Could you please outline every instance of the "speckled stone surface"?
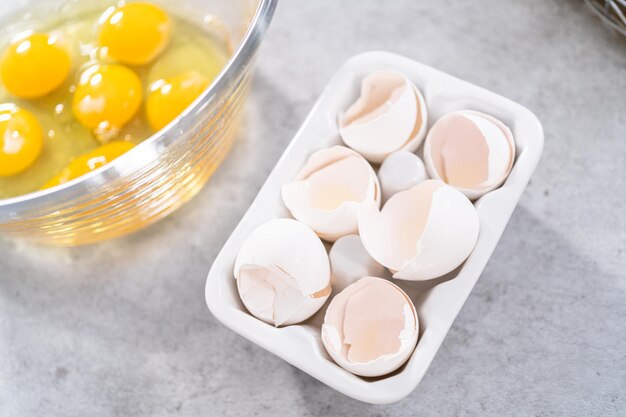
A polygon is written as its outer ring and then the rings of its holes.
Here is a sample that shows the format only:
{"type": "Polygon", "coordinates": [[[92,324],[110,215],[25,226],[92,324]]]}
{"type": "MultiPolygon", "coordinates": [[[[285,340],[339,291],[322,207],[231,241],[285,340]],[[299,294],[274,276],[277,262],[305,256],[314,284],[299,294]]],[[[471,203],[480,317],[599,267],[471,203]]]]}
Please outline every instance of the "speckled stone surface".
{"type": "Polygon", "coordinates": [[[304,416],[626,416],[626,96],[626,42],[605,30],[580,1],[539,0],[494,2],[282,0],[260,56],[244,130],[229,158],[198,197],[161,223],[129,237],[94,246],[72,249],[41,248],[0,239],[0,416],[304,416]],[[407,399],[389,406],[368,406],[339,394],[220,325],[206,309],[203,292],[206,275],[213,260],[336,67],[353,54],[370,49],[385,49],[400,53],[512,98],[534,110],[543,123],[546,135],[544,156],[488,265],[421,384],[407,399]]]}

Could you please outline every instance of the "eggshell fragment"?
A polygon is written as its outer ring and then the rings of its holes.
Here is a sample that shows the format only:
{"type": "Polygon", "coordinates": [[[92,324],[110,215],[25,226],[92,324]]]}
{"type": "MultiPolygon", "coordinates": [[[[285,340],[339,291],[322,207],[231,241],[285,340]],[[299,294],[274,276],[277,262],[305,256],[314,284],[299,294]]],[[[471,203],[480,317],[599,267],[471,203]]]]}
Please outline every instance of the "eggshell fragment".
{"type": "Polygon", "coordinates": [[[371,202],[379,207],[381,198],[379,182],[373,169],[363,157],[351,149],[341,146],[334,146],[314,153],[300,170],[293,182],[286,184],[282,187],[282,199],[294,218],[309,226],[323,239],[333,241],[342,236],[356,232],[358,228],[358,210],[363,204],[371,202]]]}
{"type": "Polygon", "coordinates": [[[323,244],[313,231],[305,225],[293,219],[274,219],[263,224],[254,230],[245,240],[235,261],[234,272],[240,297],[244,305],[252,315],[268,323],[278,326],[298,323],[307,319],[320,309],[331,293],[329,260],[323,244]]]}
{"type": "Polygon", "coordinates": [[[400,149],[415,151],[422,142],[426,134],[427,118],[427,110],[424,98],[416,86],[404,76],[396,72],[381,70],[368,75],[362,80],[360,97],[344,112],[339,117],[339,132],[344,143],[361,154],[372,163],[380,163],[391,153],[400,149]]]}
{"type": "Polygon", "coordinates": [[[515,145],[512,133],[509,128],[500,121],[492,116],[472,110],[463,110],[450,113],[437,120],[429,132],[424,145],[424,157],[427,169],[432,178],[439,179],[456,188],[471,199],[475,199],[500,186],[509,174],[515,158],[515,145]]]}
{"type": "Polygon", "coordinates": [[[323,344],[334,361],[345,369],[357,375],[369,377],[381,376],[394,371],[404,364],[414,351],[418,338],[418,322],[416,310],[412,302],[405,292],[394,284],[384,279],[373,277],[364,277],[349,286],[333,298],[327,310],[321,332],[323,344]]]}
{"type": "Polygon", "coordinates": [[[366,206],[359,215],[359,232],[365,248],[374,259],[394,272],[393,277],[406,280],[426,280],[438,277],[451,271],[460,265],[472,251],[477,241],[479,230],[479,222],[477,212],[467,197],[460,192],[438,180],[427,180],[407,190],[397,193],[388,200],[381,211],[374,205],[366,206]]]}
{"type": "Polygon", "coordinates": [[[383,162],[378,172],[378,176],[382,191],[383,202],[386,201],[393,195],[400,191],[408,189],[420,183],[428,178],[424,164],[420,158],[414,153],[404,150],[400,150],[389,155],[383,162]]]}
{"type": "Polygon", "coordinates": [[[358,235],[347,235],[340,238],[334,243],[329,252],[329,257],[331,269],[331,280],[333,291],[339,292],[359,279],[366,276],[383,277],[386,273],[385,268],[373,259],[365,249],[358,235]]]}

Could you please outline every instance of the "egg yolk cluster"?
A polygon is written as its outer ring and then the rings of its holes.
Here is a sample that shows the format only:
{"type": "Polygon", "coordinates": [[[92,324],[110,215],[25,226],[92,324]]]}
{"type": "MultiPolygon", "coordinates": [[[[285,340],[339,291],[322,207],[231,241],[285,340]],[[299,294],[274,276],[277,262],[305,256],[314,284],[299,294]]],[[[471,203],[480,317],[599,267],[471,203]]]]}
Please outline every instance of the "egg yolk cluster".
{"type": "MultiPolygon", "coordinates": [[[[207,88],[211,80],[196,71],[187,71],[165,79],[161,79],[145,87],[136,71],[140,67],[152,63],[166,48],[170,40],[172,29],[172,22],[164,10],[148,2],[120,3],[106,10],[98,21],[97,34],[100,61],[91,61],[87,67],[76,64],[80,72],[75,74],[76,84],[71,86],[72,58],[69,47],[61,35],[50,33],[27,33],[14,40],[0,57],[0,78],[7,91],[18,99],[32,100],[43,97],[61,88],[67,88],[73,95],[71,101],[72,114],[79,123],[94,133],[94,138],[105,144],[90,152],[78,157],[45,184],[43,188],[48,188],[74,179],[106,164],[132,148],[133,144],[122,140],[113,140],[122,128],[136,116],[144,104],[147,122],[155,132],[173,120],[207,88]]],[[[0,104],[0,176],[10,176],[23,172],[33,164],[45,148],[41,124],[31,112],[14,104],[0,104]]]]}

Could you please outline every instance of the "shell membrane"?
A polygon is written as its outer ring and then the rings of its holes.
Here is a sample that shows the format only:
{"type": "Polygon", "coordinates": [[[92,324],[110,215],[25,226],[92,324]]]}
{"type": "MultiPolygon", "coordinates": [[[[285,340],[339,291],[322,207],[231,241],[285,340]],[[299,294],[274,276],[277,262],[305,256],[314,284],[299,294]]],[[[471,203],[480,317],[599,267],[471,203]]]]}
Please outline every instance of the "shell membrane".
{"type": "Polygon", "coordinates": [[[312,228],[322,239],[332,242],[340,237],[358,232],[358,211],[363,204],[371,202],[379,206],[381,199],[380,185],[377,176],[368,162],[359,154],[353,150],[342,146],[336,146],[315,152],[297,174],[293,182],[283,185],[281,192],[283,201],[294,218],[312,228]]]}
{"type": "Polygon", "coordinates": [[[363,277],[346,288],[332,299],[325,316],[322,328],[322,342],[332,359],[341,367],[357,375],[368,377],[382,376],[394,371],[404,364],[411,355],[417,343],[419,326],[416,309],[408,295],[399,287],[387,280],[375,277],[363,277]]]}
{"type": "Polygon", "coordinates": [[[403,149],[413,152],[420,146],[426,134],[427,122],[427,109],[423,95],[415,85],[405,76],[396,72],[385,70],[379,70],[362,79],[360,97],[339,116],[339,133],[344,143],[361,154],[369,161],[373,163],[381,163],[390,153],[403,149]]]}
{"type": "Polygon", "coordinates": [[[475,199],[497,188],[505,181],[511,170],[515,159],[515,144],[512,132],[506,125],[493,116],[473,110],[462,110],[449,113],[437,120],[428,133],[424,145],[424,160],[428,172],[432,178],[441,180],[454,187],[471,199],[475,199]]]}
{"type": "Polygon", "coordinates": [[[330,267],[327,254],[323,244],[313,231],[304,224],[292,219],[275,219],[262,224],[250,233],[243,243],[235,261],[234,275],[237,280],[237,287],[241,300],[251,314],[268,323],[278,326],[298,323],[310,317],[322,307],[331,292],[330,277],[330,267]]]}
{"type": "Polygon", "coordinates": [[[460,192],[438,180],[427,180],[409,189],[398,193],[391,197],[381,211],[371,205],[361,211],[359,217],[359,231],[364,246],[374,259],[392,271],[394,278],[419,281],[432,279],[443,275],[455,269],[469,256],[477,241],[479,230],[478,214],[469,199],[460,192]]]}

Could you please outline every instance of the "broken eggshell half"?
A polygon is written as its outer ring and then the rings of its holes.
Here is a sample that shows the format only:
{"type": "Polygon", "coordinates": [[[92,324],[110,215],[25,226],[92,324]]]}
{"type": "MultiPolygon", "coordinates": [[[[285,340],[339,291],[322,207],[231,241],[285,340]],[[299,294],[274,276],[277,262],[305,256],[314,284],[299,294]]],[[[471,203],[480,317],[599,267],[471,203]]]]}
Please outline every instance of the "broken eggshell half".
{"type": "Polygon", "coordinates": [[[476,199],[501,185],[511,171],[515,157],[515,145],[512,132],[504,123],[490,115],[471,110],[462,110],[446,114],[433,125],[428,134],[424,146],[424,158],[427,169],[431,177],[441,180],[457,189],[471,199],[476,199]]]}
{"type": "Polygon", "coordinates": [[[358,153],[343,146],[334,146],[314,153],[297,174],[293,182],[283,185],[281,192],[284,203],[294,217],[308,226],[323,239],[332,242],[344,235],[356,233],[358,228],[358,210],[363,204],[372,203],[378,207],[381,199],[380,187],[377,176],[368,162],[358,153]]]}
{"type": "Polygon", "coordinates": [[[369,161],[375,163],[380,163],[392,152],[403,149],[413,152],[420,146],[426,134],[427,120],[427,110],[424,98],[418,88],[404,75],[389,70],[379,70],[362,79],[360,96],[352,105],[339,116],[339,133],[344,143],[361,154],[369,161]]]}
{"type": "Polygon", "coordinates": [[[394,278],[417,281],[432,279],[443,275],[455,269],[469,256],[477,241],[479,230],[479,222],[476,210],[468,198],[457,190],[438,180],[427,180],[409,189],[393,195],[383,207],[381,211],[374,205],[367,206],[359,213],[359,231],[363,244],[372,257],[381,264],[391,270],[394,278]]]}
{"type": "Polygon", "coordinates": [[[296,220],[282,218],[268,221],[257,228],[245,239],[235,261],[234,272],[240,297],[244,305],[252,315],[275,326],[282,326],[302,322],[317,312],[323,305],[331,293],[329,260],[323,243],[310,228],[296,220]]]}
{"type": "Polygon", "coordinates": [[[326,312],[321,332],[323,344],[334,361],[343,368],[357,375],[368,377],[382,376],[396,370],[406,362],[414,350],[417,343],[419,325],[415,306],[405,292],[396,285],[384,279],[373,277],[363,277],[346,288],[333,298],[326,312]]]}

